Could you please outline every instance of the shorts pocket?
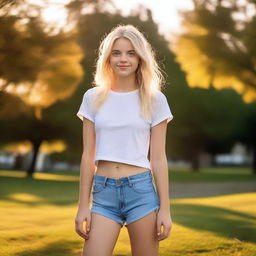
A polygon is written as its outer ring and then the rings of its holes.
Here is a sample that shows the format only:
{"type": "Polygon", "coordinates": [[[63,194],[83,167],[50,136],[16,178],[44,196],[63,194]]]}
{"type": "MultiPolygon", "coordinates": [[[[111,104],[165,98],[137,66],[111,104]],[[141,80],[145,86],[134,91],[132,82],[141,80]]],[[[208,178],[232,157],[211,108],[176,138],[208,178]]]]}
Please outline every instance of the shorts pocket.
{"type": "Polygon", "coordinates": [[[154,188],[151,177],[150,179],[147,179],[142,181],[134,182],[132,185],[132,187],[135,192],[142,193],[146,193],[153,192],[154,190],[154,188]]]}
{"type": "Polygon", "coordinates": [[[103,190],[103,188],[104,188],[102,183],[94,183],[92,193],[97,193],[103,190]]]}

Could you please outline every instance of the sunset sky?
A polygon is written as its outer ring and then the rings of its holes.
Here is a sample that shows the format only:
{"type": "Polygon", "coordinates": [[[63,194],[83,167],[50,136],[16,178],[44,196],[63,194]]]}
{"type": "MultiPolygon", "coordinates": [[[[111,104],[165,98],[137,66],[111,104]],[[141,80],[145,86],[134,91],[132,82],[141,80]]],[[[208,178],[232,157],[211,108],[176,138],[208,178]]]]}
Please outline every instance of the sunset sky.
{"type": "MultiPolygon", "coordinates": [[[[178,31],[179,27],[180,21],[178,13],[179,10],[189,9],[193,8],[191,0],[184,0],[176,1],[172,0],[168,1],[164,0],[131,0],[123,1],[113,0],[117,8],[121,10],[124,15],[128,15],[131,10],[137,8],[138,4],[142,4],[151,9],[152,11],[154,21],[159,24],[159,32],[169,38],[168,32],[174,32],[178,31]]],[[[63,26],[65,23],[65,19],[66,15],[65,8],[62,6],[71,0],[53,0],[47,2],[51,3],[45,9],[43,17],[49,22],[54,22],[58,26],[63,26]]],[[[35,0],[30,0],[30,2],[35,2],[35,0]]],[[[38,4],[40,1],[37,0],[36,3],[38,4]]]]}

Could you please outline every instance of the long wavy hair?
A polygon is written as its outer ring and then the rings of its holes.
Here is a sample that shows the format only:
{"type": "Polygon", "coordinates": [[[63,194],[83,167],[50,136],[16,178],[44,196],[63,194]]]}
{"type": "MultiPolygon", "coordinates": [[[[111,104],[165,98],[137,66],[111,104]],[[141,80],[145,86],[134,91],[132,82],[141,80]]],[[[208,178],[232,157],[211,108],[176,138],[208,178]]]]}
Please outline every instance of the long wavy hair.
{"type": "Polygon", "coordinates": [[[113,71],[109,60],[114,41],[120,38],[124,38],[129,39],[139,57],[139,64],[136,73],[136,81],[139,87],[140,104],[142,117],[146,119],[150,119],[152,112],[152,105],[155,93],[162,90],[161,89],[164,85],[165,79],[157,62],[155,52],[144,36],[139,30],[138,28],[130,24],[126,25],[119,24],[111,30],[111,32],[104,37],[100,44],[98,52],[98,57],[96,61],[96,69],[94,76],[93,87],[100,87],[93,96],[93,107],[96,112],[107,98],[110,90],[113,79],[113,71]]]}

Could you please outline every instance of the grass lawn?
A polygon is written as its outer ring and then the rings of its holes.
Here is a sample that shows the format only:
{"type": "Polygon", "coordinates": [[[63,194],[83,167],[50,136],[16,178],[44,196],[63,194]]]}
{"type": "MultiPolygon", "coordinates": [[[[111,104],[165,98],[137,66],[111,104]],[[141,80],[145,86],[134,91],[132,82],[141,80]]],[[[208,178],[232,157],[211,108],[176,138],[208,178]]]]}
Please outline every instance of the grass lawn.
{"type": "MultiPolygon", "coordinates": [[[[22,172],[0,171],[0,215],[1,219],[0,226],[0,256],[80,256],[84,240],[75,233],[74,224],[79,189],[77,175],[61,175],[46,173],[36,173],[35,179],[25,179],[22,172]]],[[[170,205],[172,214],[173,226],[170,237],[160,242],[160,256],[234,256],[255,256],[256,246],[256,214],[255,199],[256,193],[247,193],[201,198],[179,199],[171,199],[170,205]]],[[[113,255],[131,255],[127,230],[122,228],[113,255]]],[[[255,181],[255,177],[248,173],[236,170],[240,179],[231,176],[227,169],[228,181],[255,181]],[[248,176],[248,180],[242,177],[248,176]]],[[[212,181],[220,181],[219,174],[208,169],[205,178],[203,173],[197,174],[196,181],[209,182],[208,177],[219,177],[212,181]]],[[[173,172],[173,180],[180,181],[181,175],[186,176],[185,182],[189,182],[185,171],[181,174],[173,172]]]]}
{"type": "Polygon", "coordinates": [[[191,183],[192,182],[244,182],[256,182],[256,174],[252,174],[252,172],[249,168],[231,167],[220,167],[216,168],[214,167],[211,167],[207,168],[203,168],[198,172],[193,172],[189,170],[185,169],[181,169],[173,168],[170,169],[169,174],[170,182],[179,182],[183,183],[187,182],[191,183]]]}
{"type": "MultiPolygon", "coordinates": [[[[170,182],[176,182],[183,183],[190,182],[188,183],[195,182],[237,182],[235,181],[242,182],[256,182],[256,173],[254,176],[249,168],[239,167],[211,167],[207,168],[201,168],[199,172],[193,172],[190,170],[182,168],[169,168],[169,176],[170,182]]],[[[51,171],[47,171],[43,173],[53,174],[57,174],[58,177],[63,176],[62,179],[71,179],[72,176],[75,181],[79,178],[79,171],[57,171],[53,172],[51,171]]],[[[6,171],[0,170],[0,176],[11,176],[11,175],[23,177],[26,174],[22,171],[6,171]]],[[[44,176],[46,180],[48,176],[44,176]]]]}

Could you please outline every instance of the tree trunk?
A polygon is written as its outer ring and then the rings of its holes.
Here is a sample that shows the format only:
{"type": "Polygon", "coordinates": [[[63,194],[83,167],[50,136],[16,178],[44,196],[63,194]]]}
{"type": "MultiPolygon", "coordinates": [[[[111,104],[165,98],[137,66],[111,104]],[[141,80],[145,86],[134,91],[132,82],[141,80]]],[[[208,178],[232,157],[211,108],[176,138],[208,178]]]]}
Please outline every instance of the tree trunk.
{"type": "Polygon", "coordinates": [[[18,153],[16,157],[15,158],[14,164],[12,168],[16,170],[21,170],[22,168],[23,155],[18,153]]]}
{"type": "Polygon", "coordinates": [[[195,172],[199,172],[199,166],[200,168],[199,159],[198,155],[195,155],[192,159],[191,163],[192,161],[192,171],[195,172]]]}
{"type": "Polygon", "coordinates": [[[43,141],[32,141],[33,145],[33,154],[31,163],[27,171],[27,177],[28,177],[32,178],[35,171],[35,166],[39,150],[40,146],[42,142],[43,141]]]}
{"type": "Polygon", "coordinates": [[[216,167],[217,165],[215,158],[216,158],[216,154],[214,153],[210,156],[212,157],[211,160],[211,167],[216,167]]]}

